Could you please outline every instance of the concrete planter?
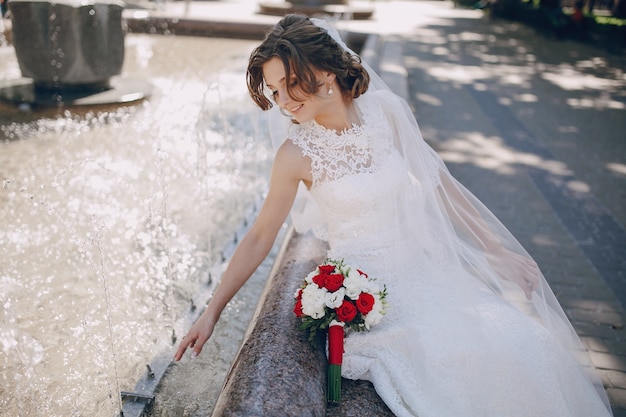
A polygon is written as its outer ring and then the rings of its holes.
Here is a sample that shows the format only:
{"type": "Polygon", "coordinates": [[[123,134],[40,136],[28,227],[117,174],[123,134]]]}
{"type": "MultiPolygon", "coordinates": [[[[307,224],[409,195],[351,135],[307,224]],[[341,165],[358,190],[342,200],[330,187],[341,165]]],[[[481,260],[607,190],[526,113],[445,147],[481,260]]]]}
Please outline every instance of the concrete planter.
{"type": "Polygon", "coordinates": [[[39,0],[11,0],[9,4],[12,20],[13,41],[20,69],[24,77],[33,79],[36,88],[66,89],[92,87],[108,87],[109,80],[112,76],[120,74],[124,59],[124,33],[122,21],[123,2],[114,0],[87,2],[61,0],[53,3],[39,0]]]}

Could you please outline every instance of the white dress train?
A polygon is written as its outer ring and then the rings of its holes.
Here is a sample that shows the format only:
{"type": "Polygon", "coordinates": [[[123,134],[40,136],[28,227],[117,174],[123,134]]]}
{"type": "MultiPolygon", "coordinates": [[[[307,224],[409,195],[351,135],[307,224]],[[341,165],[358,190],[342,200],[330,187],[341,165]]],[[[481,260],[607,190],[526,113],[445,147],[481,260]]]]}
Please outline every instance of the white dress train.
{"type": "Polygon", "coordinates": [[[611,415],[605,394],[578,340],[557,303],[541,301],[554,298],[544,281],[533,298],[535,304],[527,303],[518,287],[516,296],[521,302],[515,304],[507,294],[515,292],[505,278],[496,284],[471,272],[482,268],[480,259],[471,261],[455,252],[444,226],[450,219],[442,219],[443,213],[435,213],[429,199],[438,198],[435,191],[442,186],[441,175],[449,175],[420,137],[408,140],[420,141],[421,167],[411,168],[406,149],[399,148],[397,121],[385,111],[384,103],[394,99],[386,92],[367,93],[354,101],[361,123],[339,134],[312,121],[292,128],[288,137],[311,161],[313,184],[310,191],[319,209],[326,229],[317,231],[330,243],[329,258],[343,259],[384,283],[388,290],[388,312],[380,323],[369,332],[353,333],[346,338],[342,374],[345,378],[370,380],[384,401],[397,416],[442,417],[599,417],[611,415]]]}

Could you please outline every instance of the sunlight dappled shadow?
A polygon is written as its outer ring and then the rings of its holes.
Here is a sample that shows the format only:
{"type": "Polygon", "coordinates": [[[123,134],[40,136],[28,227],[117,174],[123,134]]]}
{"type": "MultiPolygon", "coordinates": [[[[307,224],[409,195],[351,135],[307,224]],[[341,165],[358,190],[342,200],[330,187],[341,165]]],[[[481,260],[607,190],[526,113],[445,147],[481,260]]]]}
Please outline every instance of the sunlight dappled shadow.
{"type": "MultiPolygon", "coordinates": [[[[500,117],[510,117],[518,123],[553,156],[547,157],[563,161],[583,181],[622,224],[626,224],[626,194],[609,190],[619,190],[624,185],[619,183],[624,177],[619,164],[626,166],[626,147],[623,141],[626,123],[626,57],[612,55],[587,44],[545,38],[526,26],[500,20],[481,19],[473,15],[453,19],[453,25],[416,27],[406,44],[405,64],[409,73],[423,74],[423,78],[411,81],[412,94],[421,128],[426,130],[424,137],[438,145],[450,144],[452,139],[463,140],[475,132],[482,132],[486,137],[497,136],[506,137],[500,117]],[[446,129],[431,128],[440,124],[446,129]]],[[[452,159],[508,175],[525,165],[496,144],[490,143],[481,146],[496,147],[488,152],[457,148],[445,150],[452,159]]],[[[542,161],[540,169],[561,170],[548,161],[542,161]]]]}
{"type": "Polygon", "coordinates": [[[615,163],[610,163],[606,164],[606,168],[611,172],[620,176],[626,177],[626,164],[613,162],[615,163]]]}
{"type": "Polygon", "coordinates": [[[453,81],[467,84],[474,81],[490,77],[491,74],[483,68],[476,66],[461,66],[452,64],[454,65],[442,65],[429,68],[427,71],[430,75],[439,80],[446,81],[453,81]]]}
{"type": "Polygon", "coordinates": [[[442,103],[441,99],[435,96],[429,94],[419,93],[417,95],[416,93],[416,98],[421,102],[429,104],[431,106],[442,106],[443,103],[442,103]]]}
{"type": "Polygon", "coordinates": [[[575,109],[607,109],[622,110],[626,109],[626,104],[622,102],[614,100],[611,100],[605,97],[584,97],[582,98],[569,98],[565,101],[569,106],[575,109]]]}
{"type": "Polygon", "coordinates": [[[621,86],[624,83],[617,80],[611,80],[606,78],[602,78],[592,75],[583,73],[568,65],[563,64],[553,70],[556,71],[546,71],[542,73],[542,77],[546,80],[551,82],[563,89],[571,91],[578,90],[585,90],[589,89],[594,90],[604,90],[621,86]]]}
{"type": "Polygon", "coordinates": [[[548,235],[541,234],[536,234],[531,239],[533,243],[534,244],[538,246],[545,247],[549,247],[558,248],[561,243],[557,241],[552,237],[548,235]]]}
{"type": "Polygon", "coordinates": [[[554,160],[546,160],[534,154],[516,151],[505,144],[500,137],[488,137],[479,132],[460,133],[460,137],[444,141],[440,145],[439,155],[448,162],[460,164],[467,163],[505,175],[512,175],[517,173],[516,166],[520,165],[533,167],[547,171],[558,176],[565,176],[572,175],[572,171],[562,162],[554,160]]]}
{"type": "MultiPolygon", "coordinates": [[[[433,24],[421,28],[415,33],[420,45],[415,48],[424,53],[419,58],[406,54],[407,67],[420,68],[438,81],[450,83],[457,87],[479,81],[489,81],[501,86],[518,86],[530,90],[536,87],[541,80],[573,95],[561,98],[565,104],[575,109],[603,109],[622,110],[626,109],[626,71],[603,57],[587,57],[575,50],[569,50],[570,44],[563,43],[563,56],[570,55],[569,62],[561,62],[554,56],[538,58],[542,45],[535,40],[517,39],[508,35],[513,29],[528,30],[517,26],[490,22],[484,22],[485,33],[462,29],[465,22],[461,19],[454,21],[452,25],[444,19],[439,19],[440,27],[433,24]],[[589,93],[584,97],[574,94],[582,92],[589,93]],[[429,56],[433,59],[423,59],[429,56]]],[[[508,98],[513,102],[534,103],[538,101],[536,97],[523,93],[508,98]]]]}

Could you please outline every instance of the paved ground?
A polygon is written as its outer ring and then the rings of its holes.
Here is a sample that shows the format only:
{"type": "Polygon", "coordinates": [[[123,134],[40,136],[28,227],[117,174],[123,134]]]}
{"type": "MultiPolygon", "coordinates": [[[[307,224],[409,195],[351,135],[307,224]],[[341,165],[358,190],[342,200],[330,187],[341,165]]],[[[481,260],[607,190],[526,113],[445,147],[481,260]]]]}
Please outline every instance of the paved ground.
{"type": "Polygon", "coordinates": [[[434,19],[394,39],[403,46],[402,58],[408,74],[408,94],[425,137],[439,150],[454,174],[485,202],[514,233],[537,260],[601,373],[617,416],[626,416],[626,331],[624,325],[626,298],[626,62],[624,57],[613,56],[600,49],[573,42],[547,39],[526,28],[509,22],[491,21],[477,12],[448,8],[445,4],[422,2],[422,11],[434,19]]]}
{"type": "MultiPolygon", "coordinates": [[[[376,10],[374,20],[338,24],[351,30],[384,35],[387,41],[380,50],[381,66],[394,79],[394,87],[409,99],[426,139],[438,149],[455,175],[498,215],[538,261],[552,287],[586,346],[607,387],[616,416],[626,416],[626,332],[624,328],[626,297],[626,59],[590,45],[546,38],[530,29],[510,22],[490,20],[479,11],[454,9],[450,1],[387,1],[374,3],[376,10]]],[[[202,2],[170,4],[157,12],[164,15],[234,22],[272,24],[278,18],[256,15],[254,3],[249,0],[202,2]]]]}

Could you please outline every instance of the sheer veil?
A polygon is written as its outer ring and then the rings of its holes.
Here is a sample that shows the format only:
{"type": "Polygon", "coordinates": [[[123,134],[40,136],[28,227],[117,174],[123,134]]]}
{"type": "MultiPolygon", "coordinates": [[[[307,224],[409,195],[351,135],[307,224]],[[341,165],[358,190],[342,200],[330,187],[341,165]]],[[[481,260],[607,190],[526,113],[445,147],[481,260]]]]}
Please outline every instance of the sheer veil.
{"type": "MultiPolygon", "coordinates": [[[[473,277],[476,283],[542,324],[552,336],[560,341],[562,360],[579,367],[586,383],[592,384],[610,412],[609,401],[600,379],[585,350],[544,277],[528,253],[500,221],[470,192],[451,175],[442,160],[423,139],[414,116],[406,102],[390,91],[383,81],[367,64],[363,63],[371,78],[370,85],[365,95],[376,95],[393,130],[396,147],[403,159],[411,180],[409,186],[393,203],[385,216],[394,216],[402,225],[402,233],[411,237],[419,250],[425,250],[430,258],[450,267],[461,267],[473,277]],[[421,210],[415,210],[418,203],[421,210]]],[[[323,221],[312,198],[302,185],[291,213],[292,220],[297,231],[301,233],[311,230],[320,238],[325,238],[323,221]]],[[[270,112],[270,129],[275,149],[288,137],[291,122],[274,108],[270,112]]],[[[324,20],[311,19],[315,25],[325,30],[345,50],[355,55],[342,40],[337,30],[324,20]]],[[[449,285],[466,285],[452,280],[449,285]]],[[[571,405],[582,399],[571,398],[571,405]]],[[[378,221],[372,218],[373,225],[378,221]]],[[[359,99],[355,99],[357,108],[359,99]]]]}

